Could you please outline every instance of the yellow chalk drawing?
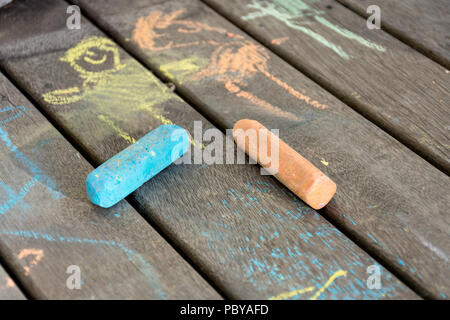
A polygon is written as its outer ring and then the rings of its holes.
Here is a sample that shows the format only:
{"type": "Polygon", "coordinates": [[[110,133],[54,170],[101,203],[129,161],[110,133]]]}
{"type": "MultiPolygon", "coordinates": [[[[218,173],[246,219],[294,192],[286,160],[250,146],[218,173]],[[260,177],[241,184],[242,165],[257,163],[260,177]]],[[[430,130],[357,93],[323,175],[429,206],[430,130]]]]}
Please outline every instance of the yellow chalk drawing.
{"type": "MultiPolygon", "coordinates": [[[[323,292],[334,282],[336,278],[343,276],[346,277],[347,273],[347,271],[342,270],[338,270],[331,276],[323,286],[319,288],[314,295],[309,298],[310,300],[314,300],[318,299],[323,292]]],[[[290,298],[303,293],[314,291],[315,287],[311,286],[306,288],[305,288],[282,293],[276,296],[270,297],[269,300],[281,300],[290,298]]]]}
{"type": "Polygon", "coordinates": [[[136,141],[136,140],[117,126],[115,124],[112,120],[103,115],[98,115],[98,119],[99,119],[109,125],[113,130],[119,134],[122,138],[130,143],[135,143],[136,141]]]}
{"type": "Polygon", "coordinates": [[[325,165],[326,166],[330,165],[329,164],[329,162],[327,162],[323,157],[321,160],[321,163],[325,165]]]}
{"type": "MultiPolygon", "coordinates": [[[[209,65],[196,73],[190,78],[185,77],[195,69],[192,63],[193,58],[189,58],[163,65],[161,69],[169,78],[178,82],[186,80],[198,81],[209,77],[223,83],[226,90],[236,96],[247,100],[256,105],[282,117],[298,121],[304,121],[294,114],[281,109],[243,89],[247,85],[246,80],[258,74],[262,74],[285,90],[294,97],[316,108],[323,109],[328,107],[299,92],[268,71],[269,53],[262,47],[250,41],[245,41],[242,36],[231,33],[221,28],[216,28],[200,22],[178,19],[183,14],[184,10],[178,10],[167,14],[157,11],[152,12],[147,16],[139,19],[133,32],[133,40],[143,49],[151,51],[158,51],[204,44],[214,45],[218,47],[212,54],[209,65]],[[226,36],[226,42],[219,43],[214,40],[203,40],[205,36],[201,35],[201,40],[177,43],[173,40],[181,38],[184,42],[186,37],[170,37],[172,31],[180,33],[196,33],[210,31],[226,36]],[[183,71],[182,75],[174,75],[170,69],[183,71]]],[[[283,38],[278,41],[287,40],[283,38]]]]}
{"type": "Polygon", "coordinates": [[[277,295],[277,296],[270,297],[269,300],[282,300],[290,298],[295,296],[301,294],[308,292],[314,291],[315,287],[311,286],[303,289],[295,290],[277,295]]]}
{"type": "Polygon", "coordinates": [[[102,81],[107,76],[125,67],[120,61],[120,55],[117,46],[109,39],[94,36],[83,40],[76,46],[68,50],[65,55],[60,60],[69,64],[78,74],[83,80],[82,88],[76,87],[49,92],[44,94],[43,97],[46,102],[57,105],[62,105],[78,101],[82,98],[86,91],[90,90],[102,81]]]}
{"type": "Polygon", "coordinates": [[[31,249],[23,249],[17,256],[19,260],[23,259],[29,256],[34,256],[34,257],[31,261],[28,266],[24,266],[25,275],[28,276],[32,267],[36,266],[43,257],[44,255],[43,250],[39,249],[35,249],[29,248],[31,249]]]}
{"type": "Polygon", "coordinates": [[[343,270],[339,270],[333,274],[328,280],[323,287],[321,287],[311,298],[310,296],[310,300],[315,300],[333,283],[335,279],[342,276],[346,277],[347,273],[348,272],[343,270]]]}
{"type": "Polygon", "coordinates": [[[196,73],[202,69],[207,65],[208,61],[207,59],[200,58],[196,57],[193,57],[171,62],[161,65],[159,68],[169,79],[174,80],[176,77],[178,84],[182,84],[185,78],[195,73],[196,73]]]}
{"type": "MultiPolygon", "coordinates": [[[[68,50],[60,60],[69,64],[84,83],[79,87],[73,87],[65,89],[54,90],[43,95],[45,101],[54,105],[64,105],[82,100],[84,106],[88,106],[89,110],[81,120],[77,115],[71,116],[71,125],[75,126],[78,122],[80,127],[84,126],[88,118],[93,116],[97,119],[103,121],[121,137],[130,143],[134,143],[135,139],[114,123],[111,119],[111,115],[120,119],[140,119],[141,111],[148,113],[163,124],[175,124],[166,115],[164,110],[156,108],[156,105],[173,99],[182,101],[178,96],[174,94],[150,72],[133,59],[121,61],[119,49],[109,38],[91,37],[83,40],[73,48],[68,50]]],[[[186,61],[178,65],[178,71],[187,72],[193,67],[194,63],[200,63],[199,68],[205,64],[199,59],[193,59],[190,61],[186,61]]],[[[176,70],[176,63],[167,69],[172,71],[176,70]]],[[[196,145],[192,139],[191,144],[196,145]]]]}

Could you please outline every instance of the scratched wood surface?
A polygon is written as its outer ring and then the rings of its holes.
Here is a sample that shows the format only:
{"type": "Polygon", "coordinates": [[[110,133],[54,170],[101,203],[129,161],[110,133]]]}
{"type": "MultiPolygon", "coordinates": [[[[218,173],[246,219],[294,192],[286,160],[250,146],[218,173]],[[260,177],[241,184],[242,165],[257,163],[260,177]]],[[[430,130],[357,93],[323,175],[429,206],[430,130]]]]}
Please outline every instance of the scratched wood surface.
{"type": "Polygon", "coordinates": [[[147,66],[176,84],[177,90],[224,129],[229,128],[240,118],[254,118],[270,128],[280,129],[280,135],[284,140],[332,178],[338,184],[338,191],[333,201],[322,212],[357,239],[358,243],[388,264],[424,296],[437,298],[448,297],[450,286],[448,263],[450,248],[448,207],[450,203],[449,178],[424,160],[385,133],[270,52],[249,39],[235,27],[198,1],[168,1],[151,6],[158,1],[143,0],[124,3],[120,1],[77,1],[88,14],[126,48],[140,58],[147,66]]]}
{"type": "Polygon", "coordinates": [[[1,159],[0,174],[0,255],[33,298],[71,299],[133,299],[159,299],[220,298],[218,294],[170,247],[130,205],[123,201],[111,210],[105,210],[90,203],[85,191],[85,177],[93,169],[43,116],[12,86],[4,76],[0,74],[0,91],[2,99],[0,109],[0,155],[1,159]],[[81,288],[71,290],[65,285],[70,274],[66,273],[70,265],[79,266],[81,274],[81,288]]]}
{"type": "MultiPolygon", "coordinates": [[[[306,206],[271,177],[261,175],[256,165],[184,165],[171,165],[143,186],[130,198],[141,213],[158,226],[224,293],[227,298],[366,299],[418,298],[417,296],[385,269],[381,268],[383,285],[380,290],[367,288],[367,268],[377,263],[317,213],[306,206]]],[[[23,1],[24,7],[14,7],[9,11],[0,12],[0,28],[5,31],[1,39],[0,58],[1,64],[12,78],[37,101],[50,117],[66,130],[88,155],[98,163],[104,161],[141,136],[163,123],[175,123],[193,132],[194,120],[199,121],[204,128],[213,128],[200,114],[174,94],[146,69],[84,19],[80,30],[68,32],[65,26],[65,4],[57,1],[23,1]],[[18,13],[34,27],[27,30],[19,27],[18,13]]],[[[196,140],[192,153],[201,151],[203,142],[196,140]]],[[[198,63],[208,63],[207,59],[199,58],[198,63]]],[[[210,145],[205,141],[205,153],[210,145]]],[[[168,277],[176,277],[168,272],[168,277]]],[[[105,212],[114,212],[114,208],[105,212]]]]}
{"type": "Polygon", "coordinates": [[[450,38],[449,34],[450,26],[450,6],[448,0],[413,0],[401,1],[379,0],[337,0],[362,16],[368,17],[367,8],[370,5],[378,5],[381,10],[381,27],[400,39],[446,67],[450,69],[450,38]]]}
{"type": "Polygon", "coordinates": [[[450,171],[450,117],[448,113],[450,97],[450,75],[447,70],[382,30],[369,30],[366,25],[366,20],[333,0],[233,0],[225,2],[218,0],[204,0],[265,45],[359,112],[449,175],[450,171]]]}
{"type": "Polygon", "coordinates": [[[20,290],[16,285],[15,283],[9,276],[4,269],[0,266],[0,300],[22,300],[26,299],[22,292],[20,290]]]}

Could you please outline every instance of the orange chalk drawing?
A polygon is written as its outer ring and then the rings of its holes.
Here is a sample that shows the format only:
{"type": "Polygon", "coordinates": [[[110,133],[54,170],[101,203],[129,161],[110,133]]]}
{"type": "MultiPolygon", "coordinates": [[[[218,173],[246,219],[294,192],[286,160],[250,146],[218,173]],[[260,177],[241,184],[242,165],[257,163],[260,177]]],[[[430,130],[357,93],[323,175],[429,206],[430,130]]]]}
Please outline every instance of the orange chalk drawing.
{"type": "MultiPolygon", "coordinates": [[[[299,118],[294,114],[281,109],[247,91],[242,88],[247,86],[246,80],[261,74],[275,83],[294,97],[318,109],[326,109],[326,105],[322,104],[299,92],[269,72],[268,63],[270,56],[266,49],[251,41],[245,40],[242,36],[229,32],[221,28],[212,27],[204,23],[179,19],[179,16],[183,14],[185,10],[178,10],[171,13],[165,14],[160,11],[154,11],[147,16],[138,19],[133,34],[133,40],[143,49],[158,51],[205,44],[217,47],[211,55],[209,65],[202,70],[192,75],[188,80],[199,81],[206,78],[210,78],[223,83],[226,90],[237,97],[245,99],[258,106],[279,116],[300,121],[304,120],[299,118]],[[171,26],[177,27],[176,31],[180,33],[199,33],[203,31],[211,31],[226,37],[222,43],[212,40],[204,40],[176,43],[169,39],[170,33],[162,33],[171,26]],[[163,37],[166,41],[160,41],[163,37]],[[156,44],[161,42],[165,44],[156,44]]],[[[280,43],[288,38],[279,38],[280,43]]]]}
{"type": "Polygon", "coordinates": [[[6,282],[6,287],[9,288],[15,287],[15,284],[11,278],[8,278],[6,282]]]}
{"type": "Polygon", "coordinates": [[[237,84],[245,84],[245,79],[253,77],[259,72],[274,82],[293,96],[319,109],[324,109],[328,107],[302,94],[272,74],[268,70],[268,61],[270,57],[267,51],[262,47],[250,41],[235,41],[222,45],[213,52],[209,66],[205,69],[194,75],[191,79],[198,80],[209,77],[214,77],[219,81],[225,81],[225,88],[230,92],[234,93],[238,96],[245,98],[269,110],[273,111],[279,115],[300,120],[294,114],[283,111],[278,107],[273,106],[269,103],[263,101],[249,93],[241,91],[237,84]]]}
{"type": "Polygon", "coordinates": [[[218,43],[212,40],[206,41],[195,41],[175,44],[173,40],[169,40],[165,45],[160,46],[156,46],[155,40],[167,36],[165,33],[159,33],[156,31],[166,29],[172,26],[178,26],[177,31],[181,33],[197,33],[203,31],[210,31],[225,35],[230,38],[236,38],[241,39],[244,37],[226,31],[225,29],[221,28],[212,27],[204,23],[186,20],[176,19],[185,12],[181,9],[165,15],[162,11],[155,11],[149,14],[148,16],[139,18],[136,24],[136,28],[133,32],[133,39],[140,47],[152,51],[156,51],[202,44],[218,45],[218,43]]]}
{"type": "Polygon", "coordinates": [[[289,39],[289,37],[280,37],[282,38],[278,38],[271,40],[272,45],[273,44],[280,45],[289,39]]]}
{"type": "Polygon", "coordinates": [[[29,256],[34,256],[34,257],[30,262],[28,266],[24,266],[25,275],[28,276],[32,267],[36,266],[43,257],[44,255],[43,250],[39,249],[35,249],[29,248],[31,249],[23,249],[18,255],[18,259],[20,260],[25,258],[29,256]]]}

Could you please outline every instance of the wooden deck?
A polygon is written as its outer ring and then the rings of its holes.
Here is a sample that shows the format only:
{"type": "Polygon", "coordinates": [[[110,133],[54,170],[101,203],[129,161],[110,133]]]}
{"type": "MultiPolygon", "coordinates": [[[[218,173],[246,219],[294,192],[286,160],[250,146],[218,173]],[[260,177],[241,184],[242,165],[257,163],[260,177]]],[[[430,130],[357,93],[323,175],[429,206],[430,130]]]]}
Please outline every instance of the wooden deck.
{"type": "MultiPolygon", "coordinates": [[[[0,9],[0,264],[0,299],[223,299],[447,299],[450,295],[450,136],[449,7],[444,0],[369,1],[381,8],[382,30],[371,30],[366,27],[368,1],[332,0],[132,0],[22,0],[0,9]],[[310,208],[272,177],[261,175],[257,165],[171,165],[127,198],[108,210],[93,205],[86,196],[85,179],[90,171],[159,125],[173,123],[194,132],[194,120],[205,128],[217,128],[223,133],[241,118],[251,118],[280,131],[280,137],[335,181],[339,190],[330,204],[318,212],[310,208]],[[80,30],[69,30],[66,25],[68,3],[80,6],[82,15],[80,30]],[[82,281],[80,290],[67,288],[68,266],[79,266],[82,281]],[[369,288],[367,267],[374,265],[381,269],[381,289],[369,288]]],[[[195,141],[192,148],[204,148],[203,142],[195,141]]]]}

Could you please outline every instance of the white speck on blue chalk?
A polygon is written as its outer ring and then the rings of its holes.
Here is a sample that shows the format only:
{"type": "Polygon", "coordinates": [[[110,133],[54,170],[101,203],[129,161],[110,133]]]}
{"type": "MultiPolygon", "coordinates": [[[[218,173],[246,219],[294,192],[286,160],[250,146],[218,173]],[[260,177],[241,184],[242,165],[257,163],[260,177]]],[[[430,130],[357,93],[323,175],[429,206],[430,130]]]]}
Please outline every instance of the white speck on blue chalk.
{"type": "Polygon", "coordinates": [[[87,193],[90,200],[95,204],[105,208],[109,208],[127,196],[183,155],[189,148],[189,136],[186,130],[176,125],[161,125],[119,153],[108,160],[90,173],[86,180],[87,193]]]}

